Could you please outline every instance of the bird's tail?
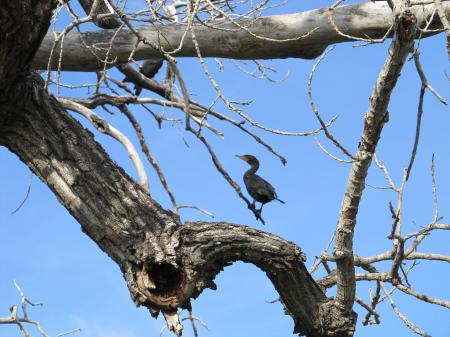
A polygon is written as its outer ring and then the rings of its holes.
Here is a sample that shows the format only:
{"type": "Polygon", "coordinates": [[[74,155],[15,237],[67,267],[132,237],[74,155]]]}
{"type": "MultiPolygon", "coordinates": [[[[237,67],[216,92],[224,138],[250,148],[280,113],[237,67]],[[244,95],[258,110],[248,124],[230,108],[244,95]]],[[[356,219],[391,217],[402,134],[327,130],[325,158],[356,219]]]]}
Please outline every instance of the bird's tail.
{"type": "Polygon", "coordinates": [[[142,87],[135,85],[135,95],[138,96],[139,96],[143,89],[142,87]]]}
{"type": "Polygon", "coordinates": [[[278,198],[274,198],[283,204],[285,204],[285,202],[278,198]]]}

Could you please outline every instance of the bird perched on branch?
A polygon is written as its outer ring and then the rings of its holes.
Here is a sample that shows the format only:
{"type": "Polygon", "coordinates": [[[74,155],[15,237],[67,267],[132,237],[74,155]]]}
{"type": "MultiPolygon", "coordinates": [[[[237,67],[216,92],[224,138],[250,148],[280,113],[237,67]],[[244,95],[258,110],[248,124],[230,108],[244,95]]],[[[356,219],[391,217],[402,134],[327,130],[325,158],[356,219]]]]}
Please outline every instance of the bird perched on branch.
{"type": "MultiPolygon", "coordinates": [[[[162,66],[163,64],[164,59],[160,58],[156,58],[154,59],[147,59],[142,65],[140,71],[140,73],[147,77],[151,79],[152,78],[156,75],[162,66]]],[[[139,96],[143,88],[137,85],[136,84],[134,88],[135,90],[135,96],[139,96]]],[[[124,82],[131,82],[131,80],[127,77],[125,77],[123,81],[124,82]]]]}
{"type": "Polygon", "coordinates": [[[245,172],[243,179],[247,190],[250,195],[254,200],[252,205],[254,209],[256,200],[261,203],[261,207],[258,211],[260,214],[265,203],[267,203],[273,200],[277,200],[284,204],[284,201],[280,200],[277,196],[276,192],[273,186],[268,182],[256,174],[256,173],[259,168],[259,162],[255,156],[249,155],[241,155],[243,156],[235,155],[240,159],[248,163],[252,167],[245,172]]]}

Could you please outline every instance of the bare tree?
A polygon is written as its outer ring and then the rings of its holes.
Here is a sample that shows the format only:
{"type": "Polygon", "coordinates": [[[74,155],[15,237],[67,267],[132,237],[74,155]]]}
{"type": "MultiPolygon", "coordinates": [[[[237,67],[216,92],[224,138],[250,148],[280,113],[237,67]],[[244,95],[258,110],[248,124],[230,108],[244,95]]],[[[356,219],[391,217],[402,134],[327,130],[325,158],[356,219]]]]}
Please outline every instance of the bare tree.
{"type": "MultiPolygon", "coordinates": [[[[422,301],[450,308],[450,302],[419,293],[408,283],[408,273],[422,259],[450,262],[450,256],[417,251],[421,242],[434,231],[450,229],[450,224],[441,223],[435,192],[435,213],[432,221],[419,231],[406,234],[402,232],[402,197],[414,163],[419,141],[424,94],[429,91],[446,105],[445,99],[431,86],[420,63],[419,41],[429,36],[443,32],[450,40],[450,2],[441,0],[427,1],[390,0],[342,6],[340,0],[326,8],[288,15],[261,16],[262,11],[273,5],[270,1],[194,0],[190,1],[149,0],[127,6],[125,1],[97,0],[79,0],[84,11],[77,12],[70,1],[20,1],[1,3],[0,75],[1,79],[0,144],[16,154],[53,192],[66,209],[77,219],[83,230],[121,269],[135,305],[147,307],[154,318],[162,312],[170,330],[181,336],[182,328],[178,314],[178,308],[191,309],[191,300],[199,296],[205,288],[215,289],[214,279],[224,266],[238,260],[254,264],[264,271],[275,287],[286,310],[295,322],[295,333],[312,337],[354,335],[357,317],[353,309],[355,301],[368,311],[363,323],[378,322],[377,304],[388,299],[396,313],[417,335],[428,335],[403,316],[390,295],[397,289],[422,301]],[[318,142],[319,147],[338,161],[352,163],[335,233],[333,253],[323,252],[309,272],[304,265],[305,256],[297,245],[270,233],[238,224],[222,222],[181,222],[179,209],[196,206],[179,205],[147,143],[139,123],[132,112],[134,104],[146,108],[161,125],[167,118],[153,111],[158,106],[178,109],[184,115],[179,122],[206,147],[216,168],[259,221],[265,221],[223,166],[207,136],[205,129],[218,136],[223,134],[213,123],[220,120],[248,135],[284,163],[286,159],[259,135],[258,131],[290,136],[312,136],[323,133],[344,158],[339,158],[318,142]],[[422,85],[418,109],[416,140],[401,184],[395,184],[385,164],[374,160],[385,175],[389,188],[398,195],[397,204],[390,207],[393,220],[391,235],[392,249],[374,256],[362,258],[353,251],[353,241],[360,202],[383,128],[388,119],[389,101],[408,55],[413,56],[422,85]],[[272,129],[252,119],[245,111],[246,102],[235,102],[225,96],[204,59],[213,57],[255,61],[258,75],[267,78],[267,67],[258,60],[292,57],[310,59],[320,56],[310,76],[309,93],[311,106],[319,123],[318,129],[295,133],[272,129]],[[371,96],[356,154],[350,151],[332,134],[330,126],[335,120],[323,120],[311,94],[313,77],[327,47],[335,43],[359,41],[365,45],[387,41],[391,42],[371,96]],[[113,127],[99,112],[117,109],[128,118],[139,139],[141,150],[156,172],[173,205],[172,209],[164,209],[151,195],[147,176],[138,151],[125,134],[113,127]],[[177,57],[197,57],[219,100],[229,109],[220,113],[215,108],[195,101],[177,63],[177,57]],[[112,136],[126,148],[139,177],[138,183],[115,163],[87,130],[71,116],[71,111],[80,114],[100,132],[112,136]],[[90,88],[89,97],[62,97],[59,89],[65,86],[60,76],[63,71],[96,72],[97,82],[92,84],[81,83],[71,88],[90,88]],[[136,69],[134,64],[141,60],[168,64],[163,83],[150,79],[157,70],[136,69]],[[376,282],[376,290],[368,303],[355,296],[356,282],[362,280],[376,282]],[[63,9],[72,18],[62,31],[49,30],[50,23],[58,21],[63,9]],[[315,281],[312,275],[321,263],[330,274],[326,277],[315,281]],[[157,98],[138,98],[139,88],[151,91],[157,98]],[[326,297],[326,290],[334,285],[338,290],[335,298],[326,297]],[[121,78],[114,78],[109,70],[114,67],[122,73],[121,78]],[[94,23],[99,29],[84,30],[87,23],[94,23]],[[129,81],[137,87],[135,92],[126,85],[129,81]],[[357,273],[355,267],[361,267],[365,273],[357,273]],[[391,261],[389,268],[379,262],[391,261]]],[[[20,325],[13,311],[9,322],[20,325]]],[[[434,189],[434,161],[432,172],[434,189]]]]}

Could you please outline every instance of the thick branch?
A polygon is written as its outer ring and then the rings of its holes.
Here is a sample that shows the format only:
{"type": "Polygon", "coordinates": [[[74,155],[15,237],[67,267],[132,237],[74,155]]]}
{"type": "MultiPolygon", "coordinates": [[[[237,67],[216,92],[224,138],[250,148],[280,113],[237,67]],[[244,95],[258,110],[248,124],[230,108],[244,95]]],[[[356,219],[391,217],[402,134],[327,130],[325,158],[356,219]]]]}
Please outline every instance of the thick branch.
{"type": "Polygon", "coordinates": [[[384,125],[388,118],[387,109],[391,95],[407,56],[411,49],[416,29],[415,17],[411,13],[407,12],[398,18],[393,40],[388,52],[388,56],[383,67],[371,96],[369,108],[364,121],[364,128],[357,154],[358,161],[353,162],[346,188],[336,232],[336,244],[334,250],[334,255],[336,259],[337,269],[338,290],[336,298],[338,304],[344,312],[352,309],[355,296],[355,275],[353,255],[353,235],[360,201],[365,185],[365,180],[384,125]]]}
{"type": "Polygon", "coordinates": [[[50,24],[50,20],[54,4],[54,0],[37,1],[27,1],[9,1],[0,3],[0,23],[1,27],[0,40],[0,94],[0,104],[3,96],[10,97],[17,94],[13,91],[9,92],[9,83],[16,80],[16,78],[28,74],[29,66],[47,31],[50,24]],[[28,24],[19,24],[25,20],[28,24]]]}
{"type": "Polygon", "coordinates": [[[130,238],[144,235],[145,230],[158,231],[176,219],[171,213],[164,210],[142,188],[111,160],[107,153],[95,142],[91,133],[86,130],[65,111],[54,98],[48,95],[42,86],[41,80],[36,74],[29,77],[21,92],[22,97],[20,102],[5,105],[0,116],[0,145],[4,145],[17,155],[44,183],[50,187],[59,200],[81,224],[83,230],[106,252],[119,264],[128,258],[130,248],[123,244],[130,238]]]}
{"type": "Polygon", "coordinates": [[[185,277],[193,279],[212,282],[206,285],[200,284],[196,285],[202,289],[206,286],[214,288],[213,279],[223,267],[228,265],[232,262],[239,260],[254,264],[264,271],[271,280],[278,292],[288,314],[292,316],[295,322],[294,332],[309,336],[316,336],[321,320],[319,309],[322,303],[327,301],[326,297],[311,277],[304,265],[304,255],[295,244],[286,241],[274,235],[250,228],[232,224],[222,223],[187,223],[179,230],[182,238],[182,250],[186,260],[185,270],[191,272],[185,277]],[[191,264],[198,260],[196,266],[191,264]]]}
{"type": "Polygon", "coordinates": [[[161,310],[169,316],[178,308],[190,308],[190,298],[196,298],[206,287],[214,288],[213,279],[224,267],[237,260],[253,263],[262,269],[273,282],[288,312],[294,319],[296,331],[313,337],[330,336],[337,322],[326,320],[329,316],[326,310],[327,298],[308,273],[304,265],[304,256],[297,246],[274,235],[242,226],[223,223],[189,223],[181,225],[176,215],[163,209],[119,167],[115,165],[104,150],[94,140],[92,135],[60,107],[59,103],[44,90],[42,80],[36,75],[31,75],[27,80],[24,98],[17,106],[6,105],[0,115],[0,144],[10,149],[48,185],[59,200],[79,222],[83,229],[121,268],[133,299],[137,305],[144,305],[155,315],[161,310]]]}
{"type": "MultiPolygon", "coordinates": [[[[214,23],[220,30],[202,25],[194,26],[196,39],[203,57],[219,57],[241,59],[266,59],[296,57],[309,59],[319,56],[328,45],[348,41],[349,38],[339,34],[329,22],[328,9],[324,8],[300,13],[265,17],[238,22],[243,26],[247,26],[252,34],[229,23],[214,23]],[[278,39],[286,42],[272,41],[278,39]],[[251,34],[262,37],[257,38],[251,34]]],[[[65,37],[61,63],[61,70],[89,71],[94,70],[101,70],[105,67],[102,62],[108,53],[110,60],[115,58],[117,63],[126,63],[136,46],[138,38],[130,30],[122,29],[117,33],[113,30],[94,31],[81,33],[71,32],[65,37]],[[112,49],[107,48],[112,40],[112,49]],[[92,46],[88,50],[85,45],[92,46]]],[[[353,36],[367,38],[382,38],[393,24],[392,11],[384,0],[340,7],[332,11],[334,22],[341,32],[353,36]]],[[[169,25],[151,25],[135,27],[141,36],[145,38],[148,44],[139,43],[133,57],[138,60],[161,56],[161,51],[152,47],[156,45],[169,52],[178,46],[186,29],[183,24],[171,24],[169,25]]],[[[54,34],[47,34],[32,64],[35,69],[47,69],[49,57],[55,41],[54,34]]],[[[415,5],[412,10],[417,18],[419,26],[423,26],[434,10],[434,5],[415,5]]],[[[197,53],[189,31],[182,47],[175,55],[179,57],[196,57],[197,53]]],[[[50,65],[53,70],[58,69],[59,46],[50,65]]],[[[445,1],[442,5],[446,12],[450,13],[450,3],[445,1]]],[[[436,18],[431,28],[438,28],[441,22],[436,18]]]]}

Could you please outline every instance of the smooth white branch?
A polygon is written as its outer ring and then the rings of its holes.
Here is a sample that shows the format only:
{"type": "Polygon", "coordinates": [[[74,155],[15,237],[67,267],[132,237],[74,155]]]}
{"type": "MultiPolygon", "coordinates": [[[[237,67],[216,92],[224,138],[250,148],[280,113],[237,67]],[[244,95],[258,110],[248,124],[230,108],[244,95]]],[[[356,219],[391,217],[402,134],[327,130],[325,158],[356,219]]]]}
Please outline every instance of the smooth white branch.
{"type": "MultiPolygon", "coordinates": [[[[332,10],[325,8],[292,14],[269,16],[248,20],[242,19],[237,21],[244,29],[226,21],[210,23],[215,27],[198,24],[194,24],[195,37],[203,57],[218,57],[236,59],[314,58],[320,55],[328,45],[352,40],[349,36],[367,39],[381,39],[391,27],[393,22],[393,13],[385,1],[377,1],[339,7],[332,10]],[[329,22],[332,14],[333,24],[329,22]]],[[[100,70],[118,63],[127,63],[131,54],[136,61],[161,56],[161,51],[170,52],[177,47],[176,57],[197,57],[197,53],[191,32],[187,31],[188,27],[183,24],[174,23],[166,25],[154,25],[135,26],[135,30],[147,43],[139,42],[137,34],[129,29],[76,32],[70,32],[64,38],[64,44],[61,52],[60,42],[55,47],[55,36],[51,32],[46,35],[32,63],[34,69],[49,70],[86,71],[100,70]],[[52,61],[48,61],[53,51],[52,61]],[[182,46],[178,48],[182,40],[182,46]],[[154,47],[159,46],[160,50],[154,47]]],[[[425,27],[427,21],[436,9],[433,3],[412,6],[412,10],[418,21],[418,27],[425,27]]],[[[446,13],[450,13],[450,2],[446,1],[441,4],[446,13]]],[[[433,28],[441,27],[440,22],[436,22],[433,28]]],[[[426,34],[436,34],[435,30],[426,34]]]]}

